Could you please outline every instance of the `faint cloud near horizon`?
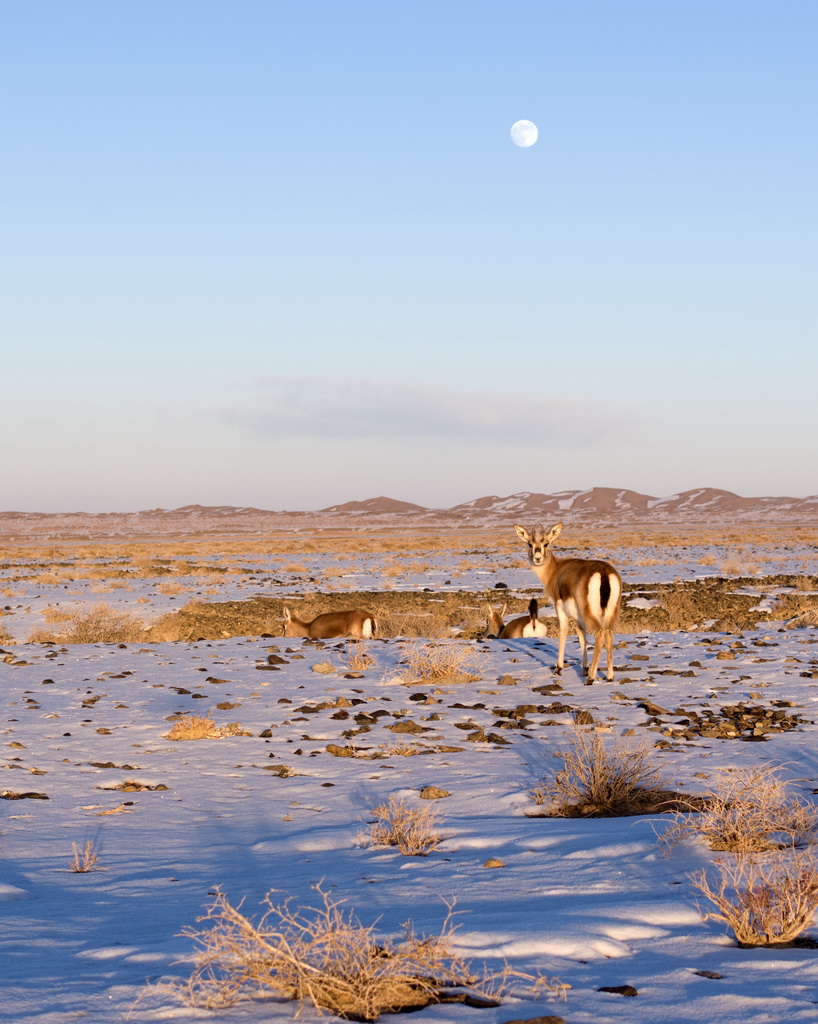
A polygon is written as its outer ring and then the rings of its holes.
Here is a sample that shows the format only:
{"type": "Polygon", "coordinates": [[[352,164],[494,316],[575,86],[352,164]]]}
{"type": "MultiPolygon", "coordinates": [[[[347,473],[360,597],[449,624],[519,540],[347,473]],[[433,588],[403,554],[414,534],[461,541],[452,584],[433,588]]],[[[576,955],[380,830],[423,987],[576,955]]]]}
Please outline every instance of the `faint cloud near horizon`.
{"type": "Polygon", "coordinates": [[[342,378],[319,375],[288,375],[258,378],[250,402],[222,410],[225,419],[262,437],[372,438],[373,434],[386,437],[467,438],[472,440],[509,442],[550,436],[584,444],[619,431],[625,423],[619,410],[567,397],[537,399],[527,395],[468,390],[440,386],[413,379],[342,378]]]}

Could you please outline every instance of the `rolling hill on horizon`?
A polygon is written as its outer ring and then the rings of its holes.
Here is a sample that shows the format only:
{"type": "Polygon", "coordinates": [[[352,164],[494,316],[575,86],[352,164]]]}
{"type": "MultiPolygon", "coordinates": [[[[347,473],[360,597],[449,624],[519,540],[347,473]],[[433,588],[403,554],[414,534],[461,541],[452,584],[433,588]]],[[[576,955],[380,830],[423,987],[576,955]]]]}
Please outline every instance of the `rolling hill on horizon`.
{"type": "Polygon", "coordinates": [[[818,523],[818,495],[803,497],[743,497],[726,490],[706,487],[657,498],[627,489],[601,487],[582,490],[568,490],[549,494],[523,491],[507,496],[486,495],[442,510],[384,496],[351,501],[317,510],[267,510],[248,506],[190,504],[174,509],[157,508],[132,512],[0,512],[0,536],[15,543],[31,539],[93,539],[130,536],[144,537],[208,535],[250,535],[279,530],[374,525],[395,526],[403,522],[432,527],[455,523],[489,527],[516,519],[532,523],[541,519],[596,526],[729,523],[818,523]]]}

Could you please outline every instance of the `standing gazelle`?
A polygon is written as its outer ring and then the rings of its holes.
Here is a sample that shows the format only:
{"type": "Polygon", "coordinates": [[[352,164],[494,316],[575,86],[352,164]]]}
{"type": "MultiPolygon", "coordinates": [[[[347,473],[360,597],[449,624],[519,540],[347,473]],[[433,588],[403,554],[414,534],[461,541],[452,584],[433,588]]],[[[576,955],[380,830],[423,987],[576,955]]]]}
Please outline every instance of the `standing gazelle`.
{"type": "Polygon", "coordinates": [[[319,615],[310,621],[304,621],[293,615],[288,607],[284,607],[284,637],[302,637],[316,639],[323,639],[350,636],[354,638],[373,638],[378,626],[375,618],[371,613],[360,609],[325,613],[319,615]]]}
{"type": "Polygon", "coordinates": [[[558,558],[551,552],[551,544],[561,532],[563,524],[559,522],[547,532],[538,524],[531,533],[520,525],[515,525],[516,532],[528,545],[529,562],[555,608],[559,624],[559,638],[557,672],[564,666],[564,650],[570,619],[574,622],[582,653],[582,669],[587,672],[587,684],[595,680],[604,639],[607,655],[607,680],[613,681],[613,632],[617,619],[622,590],[621,577],[614,567],[605,561],[576,558],[558,558]],[[589,631],[594,635],[594,647],[590,670],[587,663],[587,635],[589,631]]]}

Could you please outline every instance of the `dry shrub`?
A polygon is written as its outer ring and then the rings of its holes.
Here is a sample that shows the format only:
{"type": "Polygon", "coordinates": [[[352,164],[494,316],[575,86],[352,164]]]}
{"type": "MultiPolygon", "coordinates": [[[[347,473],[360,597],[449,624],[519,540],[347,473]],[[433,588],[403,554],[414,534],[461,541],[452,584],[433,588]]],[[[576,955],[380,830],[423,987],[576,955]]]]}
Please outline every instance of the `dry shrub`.
{"type": "Polygon", "coordinates": [[[784,847],[793,847],[813,842],[818,825],[818,807],[789,791],[792,783],[782,778],[782,769],[770,765],[753,768],[723,772],[718,776],[714,794],[706,800],[699,814],[678,814],[659,839],[667,849],[687,838],[701,839],[713,850],[740,853],[757,853],[784,847]]]}
{"type": "Polygon", "coordinates": [[[188,715],[175,722],[170,730],[165,734],[165,738],[174,741],[181,741],[203,739],[216,739],[231,736],[250,734],[237,723],[230,723],[224,726],[216,726],[214,719],[206,715],[188,715]]]}
{"type": "Polygon", "coordinates": [[[163,581],[156,585],[156,593],[164,595],[178,595],[186,592],[188,588],[185,586],[175,581],[163,581]]]}
{"type": "Polygon", "coordinates": [[[407,756],[426,755],[434,752],[433,748],[425,745],[406,743],[397,743],[395,744],[380,744],[379,749],[383,757],[398,756],[407,756]]]}
{"type": "Polygon", "coordinates": [[[818,608],[811,608],[802,612],[790,619],[786,623],[789,628],[801,628],[818,626],[818,608]]]}
{"type": "Polygon", "coordinates": [[[347,668],[352,671],[364,671],[373,664],[373,659],[367,651],[365,646],[357,642],[347,644],[345,652],[342,658],[347,668]]]}
{"type": "Polygon", "coordinates": [[[742,562],[737,559],[730,559],[720,564],[718,568],[721,575],[731,577],[745,577],[753,574],[758,571],[758,567],[754,564],[742,562]]]}
{"type": "Polygon", "coordinates": [[[60,623],[70,621],[75,612],[67,609],[48,605],[42,610],[41,614],[44,621],[51,624],[56,623],[60,623]]]}
{"type": "Polygon", "coordinates": [[[0,644],[10,644],[14,642],[14,639],[11,633],[6,630],[1,624],[0,626],[0,644]]]}
{"type": "Polygon", "coordinates": [[[654,753],[653,748],[643,743],[634,743],[616,740],[607,745],[600,733],[577,730],[571,737],[571,749],[558,755],[563,759],[563,767],[541,782],[532,793],[537,805],[551,805],[550,813],[560,816],[623,816],[655,812],[678,803],[678,796],[668,791],[662,781],[658,767],[649,762],[654,753]]]}
{"type": "Polygon", "coordinates": [[[140,618],[132,614],[113,608],[105,603],[101,602],[88,606],[81,606],[72,611],[66,613],[65,624],[59,633],[52,633],[46,630],[36,630],[28,640],[32,643],[48,642],[71,643],[125,643],[136,642],[144,638],[146,626],[140,618]]]}
{"type": "Polygon", "coordinates": [[[269,892],[264,902],[267,909],[256,924],[218,892],[208,912],[198,920],[207,926],[182,932],[196,942],[195,967],[190,978],[173,986],[188,1006],[215,1008],[231,1006],[241,999],[276,996],[298,1001],[300,1009],[309,1006],[352,1020],[375,1021],[381,1014],[422,1007],[438,1001],[443,987],[474,985],[470,965],[451,951],[451,909],[439,936],[418,937],[408,923],[400,940],[375,940],[374,925],[365,926],[318,888],[323,905],[292,910],[289,901],[275,906],[269,892]]]}
{"type": "Polygon", "coordinates": [[[401,664],[405,667],[400,676],[404,682],[411,683],[422,681],[431,681],[455,677],[479,678],[484,659],[474,648],[454,641],[443,643],[405,645],[401,664]]]}
{"type": "Polygon", "coordinates": [[[441,838],[435,831],[435,826],[438,822],[438,816],[432,807],[428,806],[413,807],[393,795],[387,803],[377,806],[372,812],[376,819],[372,824],[370,830],[370,838],[376,846],[396,846],[402,854],[409,856],[425,856],[440,843],[441,838]]]}
{"type": "Polygon", "coordinates": [[[812,851],[792,851],[788,857],[759,858],[755,856],[739,856],[734,861],[718,860],[719,880],[715,887],[710,885],[705,870],[690,876],[694,886],[716,907],[716,911],[700,911],[704,920],[718,920],[726,923],[741,946],[750,947],[789,944],[812,924],[818,904],[818,866],[812,851]]]}
{"type": "Polygon", "coordinates": [[[94,848],[94,844],[92,840],[87,840],[83,847],[79,847],[77,843],[72,843],[73,857],[70,863],[70,871],[77,873],[83,873],[88,872],[94,869],[98,860],[98,855],[94,848]]]}

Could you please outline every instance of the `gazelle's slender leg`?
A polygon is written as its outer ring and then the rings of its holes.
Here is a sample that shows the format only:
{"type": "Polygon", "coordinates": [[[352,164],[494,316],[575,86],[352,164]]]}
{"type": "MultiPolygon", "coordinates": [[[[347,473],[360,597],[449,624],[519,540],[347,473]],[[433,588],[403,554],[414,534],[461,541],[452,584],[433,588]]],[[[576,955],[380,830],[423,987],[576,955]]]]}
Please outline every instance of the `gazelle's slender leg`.
{"type": "Polygon", "coordinates": [[[613,629],[605,629],[605,636],[607,656],[607,679],[612,682],[614,678],[613,663],[613,629]]]}
{"type": "Polygon", "coordinates": [[[600,630],[594,634],[594,647],[591,665],[587,678],[587,682],[591,683],[595,680],[601,653],[603,640],[603,630],[600,630]]]}
{"type": "Polygon", "coordinates": [[[574,627],[580,645],[583,673],[587,673],[587,636],[583,627],[574,619],[574,627]]]}
{"type": "Polygon", "coordinates": [[[560,672],[564,666],[564,657],[565,647],[569,626],[569,618],[562,607],[558,605],[557,612],[558,616],[559,632],[557,671],[560,672]]]}

